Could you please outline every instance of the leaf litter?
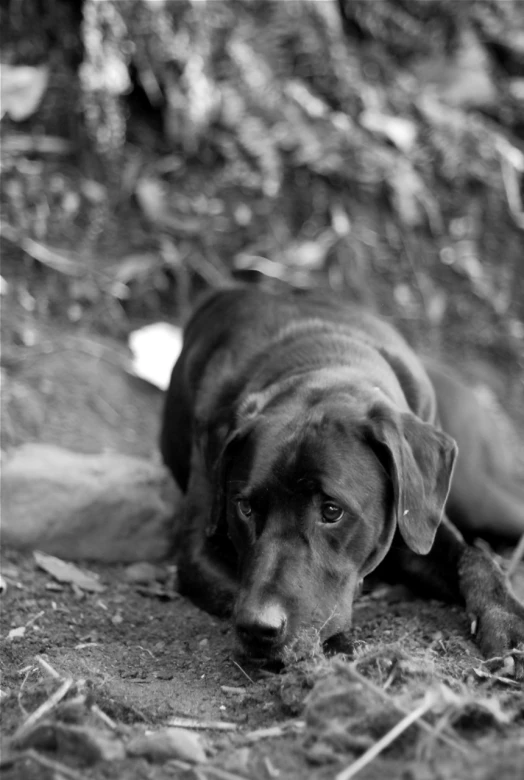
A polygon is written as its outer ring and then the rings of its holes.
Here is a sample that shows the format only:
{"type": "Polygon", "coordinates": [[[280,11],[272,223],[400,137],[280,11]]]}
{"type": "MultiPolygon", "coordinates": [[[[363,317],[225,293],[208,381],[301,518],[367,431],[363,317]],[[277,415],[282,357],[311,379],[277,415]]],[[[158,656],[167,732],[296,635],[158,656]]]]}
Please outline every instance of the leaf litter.
{"type": "Polygon", "coordinates": [[[82,570],[74,564],[40,551],[34,551],[33,556],[38,566],[60,582],[68,583],[82,590],[97,593],[103,592],[105,588],[98,580],[95,575],[82,570]]]}

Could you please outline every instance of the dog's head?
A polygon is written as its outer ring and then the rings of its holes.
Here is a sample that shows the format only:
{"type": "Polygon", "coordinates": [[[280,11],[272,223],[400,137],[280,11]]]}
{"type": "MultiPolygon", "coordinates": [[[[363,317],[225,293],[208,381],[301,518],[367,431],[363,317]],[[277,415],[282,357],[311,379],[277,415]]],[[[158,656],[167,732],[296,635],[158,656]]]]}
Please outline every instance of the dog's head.
{"type": "Polygon", "coordinates": [[[400,413],[383,401],[359,398],[347,391],[300,387],[282,387],[279,393],[250,395],[241,405],[217,467],[215,522],[225,525],[239,556],[240,589],[233,614],[237,632],[247,650],[254,654],[276,656],[303,628],[316,627],[323,641],[350,628],[352,604],[359,581],[379,564],[389,549],[397,527],[407,545],[418,554],[429,552],[444,509],[457,450],[454,440],[408,412],[400,413]]]}

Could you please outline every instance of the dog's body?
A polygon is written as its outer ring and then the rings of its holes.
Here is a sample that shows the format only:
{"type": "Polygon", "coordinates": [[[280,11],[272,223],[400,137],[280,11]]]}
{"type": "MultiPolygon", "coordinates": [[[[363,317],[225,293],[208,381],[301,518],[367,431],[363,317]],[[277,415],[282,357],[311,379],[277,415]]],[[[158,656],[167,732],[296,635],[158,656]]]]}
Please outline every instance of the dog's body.
{"type": "Polygon", "coordinates": [[[498,569],[483,551],[467,546],[455,525],[475,535],[487,529],[513,540],[524,531],[524,505],[518,492],[497,502],[482,475],[475,476],[475,462],[460,461],[456,472],[467,484],[454,483],[448,499],[457,449],[452,433],[472,447],[455,407],[462,392],[444,374],[432,369],[432,379],[398,332],[374,315],[338,300],[301,292],[273,295],[244,287],[212,293],[198,308],[186,328],[183,350],[174,369],[166,402],[161,442],[163,457],[186,496],[185,516],[177,537],[180,589],[207,610],[222,615],[233,613],[238,634],[249,651],[276,656],[303,628],[316,627],[324,640],[344,633],[350,626],[352,604],[358,583],[378,566],[423,583],[430,593],[464,602],[479,631],[479,642],[486,655],[501,655],[524,640],[524,609],[509,593],[498,569]],[[454,526],[443,515],[446,502],[453,512],[454,526]],[[440,428],[439,410],[444,422],[455,420],[446,433],[440,428]],[[492,496],[485,512],[482,496],[492,496]]]}

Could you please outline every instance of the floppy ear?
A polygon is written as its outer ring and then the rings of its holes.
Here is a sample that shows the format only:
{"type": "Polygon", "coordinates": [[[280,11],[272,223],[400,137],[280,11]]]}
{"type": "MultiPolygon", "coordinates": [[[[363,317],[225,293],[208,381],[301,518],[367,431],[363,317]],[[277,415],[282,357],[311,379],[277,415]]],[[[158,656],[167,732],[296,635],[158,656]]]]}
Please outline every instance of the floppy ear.
{"type": "Polygon", "coordinates": [[[371,412],[372,425],[374,437],[387,448],[390,456],[390,472],[393,483],[395,508],[399,530],[408,547],[418,554],[426,554],[431,549],[438,526],[442,518],[451,483],[454,464],[459,450],[454,439],[431,425],[423,422],[411,413],[394,414],[388,409],[379,408],[371,412]]]}

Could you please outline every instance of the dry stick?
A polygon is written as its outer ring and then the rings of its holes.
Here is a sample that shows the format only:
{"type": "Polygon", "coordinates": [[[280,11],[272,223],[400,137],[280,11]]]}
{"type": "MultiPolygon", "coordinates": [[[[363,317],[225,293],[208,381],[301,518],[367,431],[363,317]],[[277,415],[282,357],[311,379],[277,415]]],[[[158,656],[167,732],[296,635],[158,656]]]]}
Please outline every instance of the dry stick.
{"type": "Polygon", "coordinates": [[[242,735],[245,741],[249,743],[256,742],[260,740],[275,737],[279,737],[294,731],[299,732],[303,730],[305,726],[304,721],[288,721],[280,725],[276,725],[264,728],[260,728],[242,735]]]}
{"type": "Polygon", "coordinates": [[[62,684],[41,706],[36,709],[16,731],[12,738],[12,743],[15,744],[29,732],[39,720],[53,710],[65,696],[73,684],[72,678],[67,678],[62,684]]]}
{"type": "Polygon", "coordinates": [[[335,780],[349,780],[353,777],[373,760],[387,747],[399,737],[407,728],[418,720],[433,707],[437,699],[436,694],[429,694],[425,699],[421,705],[403,718],[398,724],[368,750],[356,761],[346,769],[336,775],[335,780]]]}
{"type": "Polygon", "coordinates": [[[45,659],[38,655],[36,655],[35,658],[41,667],[43,671],[47,673],[48,676],[54,679],[62,679],[61,675],[48,663],[45,659]]]}
{"type": "MultiPolygon", "coordinates": [[[[350,665],[349,670],[352,675],[362,684],[399,712],[405,715],[409,714],[406,708],[400,705],[389,696],[378,686],[358,672],[354,665],[350,665]]],[[[418,726],[432,736],[437,738],[466,755],[470,752],[467,747],[451,737],[439,732],[426,721],[421,718],[417,723],[418,726]]]]}
{"type": "Polygon", "coordinates": [[[113,731],[117,731],[119,727],[117,723],[112,719],[104,712],[100,708],[96,703],[91,706],[91,712],[97,716],[101,721],[113,731]]]}
{"type": "Polygon", "coordinates": [[[233,659],[231,659],[232,662],[248,680],[253,684],[255,684],[255,682],[239,664],[233,659]]]}
{"type": "Polygon", "coordinates": [[[237,723],[221,721],[200,721],[192,718],[174,717],[168,720],[167,724],[175,727],[199,730],[235,731],[239,728],[237,723]]]}
{"type": "Polygon", "coordinates": [[[22,703],[22,695],[24,687],[28,679],[34,668],[35,667],[29,667],[26,671],[23,681],[22,681],[20,689],[18,693],[17,699],[19,707],[24,717],[27,718],[28,716],[28,712],[24,707],[22,703]]]}
{"type": "Polygon", "coordinates": [[[507,580],[511,579],[524,556],[524,533],[520,539],[512,555],[508,568],[506,572],[506,576],[507,580]]]}

